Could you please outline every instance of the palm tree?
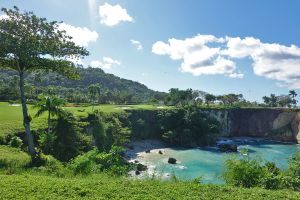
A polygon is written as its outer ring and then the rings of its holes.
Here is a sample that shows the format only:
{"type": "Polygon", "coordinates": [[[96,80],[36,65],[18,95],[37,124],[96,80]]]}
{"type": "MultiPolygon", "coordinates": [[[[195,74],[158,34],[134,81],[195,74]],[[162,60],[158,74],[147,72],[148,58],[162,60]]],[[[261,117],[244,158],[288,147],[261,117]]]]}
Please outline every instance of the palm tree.
{"type": "Polygon", "coordinates": [[[290,90],[289,93],[289,97],[290,95],[292,99],[292,103],[294,104],[295,107],[297,103],[297,100],[294,98],[297,96],[297,92],[296,94],[295,90],[290,90]]]}
{"type": "Polygon", "coordinates": [[[34,108],[37,108],[38,110],[35,116],[36,117],[38,117],[42,115],[43,113],[48,112],[48,129],[47,133],[50,134],[51,122],[51,115],[52,117],[57,116],[61,116],[65,114],[65,112],[62,108],[63,105],[65,105],[65,101],[62,99],[56,96],[40,96],[40,100],[35,106],[34,104],[34,108]]]}

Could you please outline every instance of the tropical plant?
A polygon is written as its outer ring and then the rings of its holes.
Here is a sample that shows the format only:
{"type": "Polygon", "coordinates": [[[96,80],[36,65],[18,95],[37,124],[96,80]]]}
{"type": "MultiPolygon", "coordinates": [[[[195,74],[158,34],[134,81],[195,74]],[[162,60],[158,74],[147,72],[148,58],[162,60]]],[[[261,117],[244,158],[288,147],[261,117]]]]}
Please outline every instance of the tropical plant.
{"type": "Polygon", "coordinates": [[[26,73],[31,73],[38,70],[51,71],[64,75],[70,78],[78,78],[78,73],[76,73],[75,66],[73,62],[66,60],[69,58],[79,58],[88,55],[89,53],[85,48],[78,46],[70,40],[73,38],[67,35],[66,31],[58,29],[60,24],[55,21],[49,22],[44,18],[37,17],[33,12],[21,12],[16,6],[12,9],[1,8],[6,17],[0,20],[0,68],[2,68],[17,71],[19,78],[19,83],[20,97],[22,105],[23,118],[23,122],[28,140],[28,150],[33,157],[36,154],[34,144],[33,136],[30,129],[30,124],[31,118],[28,113],[26,102],[27,102],[25,94],[25,83],[24,78],[26,73]]]}
{"type": "Polygon", "coordinates": [[[297,96],[297,92],[296,94],[295,90],[290,90],[289,92],[289,96],[291,96],[292,100],[292,105],[293,103],[295,107],[297,103],[297,100],[294,98],[297,96]]]}
{"type": "Polygon", "coordinates": [[[51,117],[57,116],[61,116],[65,114],[65,112],[62,108],[63,105],[65,105],[65,101],[62,99],[56,96],[44,96],[42,95],[38,98],[40,99],[34,106],[34,108],[37,108],[38,110],[35,116],[36,117],[38,117],[47,112],[48,120],[48,128],[47,133],[50,134],[51,128],[51,117]]]}

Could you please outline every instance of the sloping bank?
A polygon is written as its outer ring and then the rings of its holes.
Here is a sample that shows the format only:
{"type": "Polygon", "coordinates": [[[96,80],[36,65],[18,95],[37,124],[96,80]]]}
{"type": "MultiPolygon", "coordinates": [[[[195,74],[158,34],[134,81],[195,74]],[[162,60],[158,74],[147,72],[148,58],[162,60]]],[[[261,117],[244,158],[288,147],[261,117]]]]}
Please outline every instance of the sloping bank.
{"type": "MultiPolygon", "coordinates": [[[[202,108],[197,110],[205,116],[218,120],[218,129],[217,133],[214,133],[214,137],[238,137],[242,136],[253,137],[262,137],[279,141],[300,142],[300,114],[299,110],[286,109],[256,108],[217,109],[206,109],[202,108]]],[[[167,122],[176,128],[176,126],[180,126],[180,122],[184,120],[184,114],[179,110],[176,111],[172,110],[128,110],[130,120],[132,124],[132,130],[133,138],[144,139],[155,138],[160,139],[166,127],[162,127],[161,119],[168,117],[167,122]]],[[[185,137],[190,137],[187,133],[185,137]]],[[[199,123],[203,123],[203,121],[199,121],[199,123]]]]}
{"type": "Polygon", "coordinates": [[[275,191],[256,188],[246,189],[236,187],[199,184],[195,182],[164,182],[152,180],[145,180],[141,181],[122,178],[117,178],[105,175],[97,175],[89,177],[67,178],[57,178],[49,176],[38,176],[27,174],[29,175],[0,175],[0,198],[3,199],[150,199],[217,199],[299,199],[299,193],[288,190],[275,190],[275,191]]]}

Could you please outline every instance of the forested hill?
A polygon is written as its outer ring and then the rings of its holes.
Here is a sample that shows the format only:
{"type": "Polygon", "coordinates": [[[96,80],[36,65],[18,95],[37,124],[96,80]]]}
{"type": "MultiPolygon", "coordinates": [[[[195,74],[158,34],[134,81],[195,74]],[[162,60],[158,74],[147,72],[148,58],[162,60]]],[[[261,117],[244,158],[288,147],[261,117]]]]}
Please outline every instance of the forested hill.
{"type": "MultiPolygon", "coordinates": [[[[133,81],[121,78],[112,74],[105,73],[102,69],[96,68],[79,68],[78,70],[80,74],[80,80],[71,80],[59,75],[52,73],[46,73],[48,74],[41,73],[31,74],[26,77],[27,89],[29,98],[33,98],[38,94],[44,92],[49,92],[49,90],[66,98],[71,102],[90,102],[89,90],[88,88],[92,85],[99,85],[99,93],[95,99],[101,103],[128,103],[145,102],[150,101],[153,97],[164,96],[164,93],[154,91],[148,88],[144,85],[138,82],[133,81]]],[[[0,100],[8,100],[17,99],[18,91],[11,90],[12,86],[17,87],[18,78],[16,73],[9,71],[2,71],[0,73],[0,100]]]]}

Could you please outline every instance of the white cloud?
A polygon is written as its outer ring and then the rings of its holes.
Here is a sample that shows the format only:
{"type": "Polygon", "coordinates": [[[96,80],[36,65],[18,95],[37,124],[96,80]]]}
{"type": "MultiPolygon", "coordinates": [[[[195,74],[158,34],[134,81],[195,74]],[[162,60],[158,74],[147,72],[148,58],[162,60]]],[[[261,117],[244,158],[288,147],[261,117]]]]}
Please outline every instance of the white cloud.
{"type": "Polygon", "coordinates": [[[84,63],[83,60],[81,58],[73,57],[67,57],[66,60],[71,62],[75,64],[76,65],[82,65],[83,67],[84,63]]]}
{"type": "Polygon", "coordinates": [[[182,60],[180,71],[185,72],[191,73],[196,76],[202,75],[206,75],[223,74],[230,77],[241,78],[242,76],[241,74],[236,72],[236,66],[234,62],[220,55],[221,49],[220,45],[225,42],[225,38],[218,38],[212,35],[198,35],[194,37],[181,40],[175,39],[173,38],[168,40],[168,43],[166,43],[159,41],[154,44],[152,48],[152,52],[159,55],[168,55],[171,59],[176,60],[182,60]],[[212,43],[212,46],[207,45],[212,43]],[[239,76],[236,75],[239,74],[239,76]]]}
{"type": "Polygon", "coordinates": [[[101,24],[103,24],[107,26],[114,26],[120,23],[121,22],[133,22],[133,18],[128,14],[126,9],[117,4],[118,5],[111,5],[107,3],[103,4],[105,5],[99,6],[99,13],[101,20],[101,24]]]}
{"type": "Polygon", "coordinates": [[[61,23],[59,26],[60,31],[61,30],[65,30],[68,35],[72,37],[72,41],[76,44],[80,46],[89,46],[87,45],[91,42],[96,42],[99,36],[97,32],[96,31],[92,31],[86,27],[76,27],[65,23],[61,23]]]}
{"type": "Polygon", "coordinates": [[[153,44],[152,48],[152,52],[158,55],[166,55],[175,60],[182,60],[180,71],[191,73],[196,76],[203,75],[208,75],[221,74],[233,78],[243,78],[244,74],[238,71],[234,60],[247,58],[251,60],[254,74],[278,81],[277,85],[285,86],[296,89],[300,89],[300,48],[294,45],[288,46],[282,45],[275,43],[262,43],[259,39],[251,37],[242,38],[238,37],[230,37],[220,38],[210,35],[198,35],[194,37],[182,40],[174,39],[169,39],[167,43],[160,41],[153,44]]]}
{"type": "Polygon", "coordinates": [[[115,60],[109,57],[103,57],[102,60],[95,60],[91,61],[90,66],[94,68],[100,68],[109,70],[110,69],[114,66],[119,65],[121,65],[121,62],[117,60],[115,60]]]}
{"type": "Polygon", "coordinates": [[[135,40],[131,39],[130,41],[132,45],[134,45],[137,50],[142,50],[143,48],[143,47],[140,41],[135,40]]]}
{"type": "MultiPolygon", "coordinates": [[[[76,27],[69,24],[64,23],[60,23],[58,27],[59,30],[65,30],[67,34],[68,35],[72,37],[72,41],[76,44],[80,46],[89,46],[87,45],[91,42],[96,42],[99,36],[97,32],[96,31],[92,31],[86,27],[76,27]]],[[[10,18],[6,15],[0,15],[0,20],[6,19],[10,18]]]]}
{"type": "Polygon", "coordinates": [[[9,18],[7,15],[3,14],[1,15],[0,16],[0,20],[7,19],[9,18]]]}

